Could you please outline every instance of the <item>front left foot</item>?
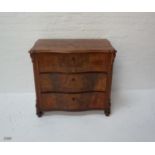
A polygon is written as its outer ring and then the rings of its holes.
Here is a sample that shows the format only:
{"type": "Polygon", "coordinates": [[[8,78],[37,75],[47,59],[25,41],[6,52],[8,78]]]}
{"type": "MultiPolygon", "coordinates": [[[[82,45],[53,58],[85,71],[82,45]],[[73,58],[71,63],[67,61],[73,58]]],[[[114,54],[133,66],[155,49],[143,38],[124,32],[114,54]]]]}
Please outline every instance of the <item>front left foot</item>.
{"type": "Polygon", "coordinates": [[[104,110],[104,114],[107,116],[111,115],[110,114],[110,108],[108,108],[104,110]]]}

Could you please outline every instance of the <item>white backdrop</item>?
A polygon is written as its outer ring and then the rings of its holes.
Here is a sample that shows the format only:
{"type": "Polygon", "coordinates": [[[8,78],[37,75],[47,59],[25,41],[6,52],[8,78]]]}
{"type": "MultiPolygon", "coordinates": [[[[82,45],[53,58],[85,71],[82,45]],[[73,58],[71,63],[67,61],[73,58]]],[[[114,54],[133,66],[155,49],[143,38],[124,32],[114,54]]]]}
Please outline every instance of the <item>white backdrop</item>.
{"type": "Polygon", "coordinates": [[[0,100],[0,141],[155,141],[155,57],[155,13],[0,13],[0,100]],[[99,112],[79,112],[75,113],[71,112],[52,112],[46,113],[42,118],[38,118],[35,114],[35,97],[33,73],[31,60],[28,51],[38,38],[106,38],[110,40],[118,52],[115,60],[113,77],[112,94],[112,115],[105,117],[103,111],[99,112]]]}
{"type": "Polygon", "coordinates": [[[155,13],[0,13],[0,69],[1,73],[0,80],[0,92],[34,92],[34,87],[32,66],[28,51],[38,38],[106,38],[110,40],[118,52],[116,58],[114,68],[113,85],[112,89],[115,90],[140,89],[150,89],[155,88],[155,17],[155,13]]]}

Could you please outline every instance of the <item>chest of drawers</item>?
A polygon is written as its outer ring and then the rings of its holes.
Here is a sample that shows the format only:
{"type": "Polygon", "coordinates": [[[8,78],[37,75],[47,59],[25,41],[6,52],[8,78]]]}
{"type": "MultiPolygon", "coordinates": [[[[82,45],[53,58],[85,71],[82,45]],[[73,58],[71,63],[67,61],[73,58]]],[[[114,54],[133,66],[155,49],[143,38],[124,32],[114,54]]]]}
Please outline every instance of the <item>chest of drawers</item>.
{"type": "Polygon", "coordinates": [[[108,40],[104,39],[39,39],[34,45],[30,51],[31,58],[32,58],[34,74],[36,95],[36,110],[38,117],[42,116],[43,112],[48,111],[58,110],[69,111],[96,110],[104,110],[106,116],[109,116],[110,112],[110,97],[112,77],[112,71],[116,50],[112,46],[108,40]]]}

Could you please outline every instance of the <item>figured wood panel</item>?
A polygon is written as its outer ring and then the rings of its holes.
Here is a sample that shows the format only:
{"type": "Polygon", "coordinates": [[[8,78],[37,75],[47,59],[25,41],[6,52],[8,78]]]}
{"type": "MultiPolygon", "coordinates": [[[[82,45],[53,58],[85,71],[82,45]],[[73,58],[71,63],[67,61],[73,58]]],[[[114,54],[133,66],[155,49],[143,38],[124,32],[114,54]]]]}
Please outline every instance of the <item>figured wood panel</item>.
{"type": "Polygon", "coordinates": [[[74,74],[65,74],[53,73],[50,73],[46,74],[40,74],[40,83],[41,91],[44,92],[53,92],[51,91],[58,92],[76,92],[93,91],[106,91],[106,88],[107,74],[101,73],[92,73],[74,74]]]}
{"type": "Polygon", "coordinates": [[[76,111],[84,110],[95,109],[103,109],[109,106],[107,103],[106,96],[104,93],[100,92],[94,92],[92,93],[81,93],[69,94],[57,93],[53,93],[41,94],[41,109],[45,111],[52,110],[59,110],[76,111]]]}
{"type": "Polygon", "coordinates": [[[108,71],[109,64],[110,66],[111,64],[111,54],[103,53],[83,53],[77,54],[78,53],[65,54],[60,54],[56,53],[52,54],[48,53],[45,54],[41,53],[37,55],[37,56],[39,67],[40,72],[80,72],[95,72],[99,71],[100,72],[104,72],[108,71]]]}

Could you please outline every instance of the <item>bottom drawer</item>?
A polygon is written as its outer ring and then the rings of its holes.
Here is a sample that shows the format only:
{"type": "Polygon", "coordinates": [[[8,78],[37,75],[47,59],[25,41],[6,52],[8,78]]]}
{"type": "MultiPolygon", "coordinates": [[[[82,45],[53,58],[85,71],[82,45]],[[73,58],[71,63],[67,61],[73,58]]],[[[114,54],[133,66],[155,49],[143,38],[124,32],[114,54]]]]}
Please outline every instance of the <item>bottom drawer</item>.
{"type": "Polygon", "coordinates": [[[109,105],[107,103],[106,94],[103,92],[91,92],[89,93],[78,93],[70,94],[56,93],[52,93],[42,94],[41,97],[41,106],[40,104],[41,109],[45,111],[56,110],[76,111],[84,110],[95,109],[101,109],[108,108],[109,105]]]}

